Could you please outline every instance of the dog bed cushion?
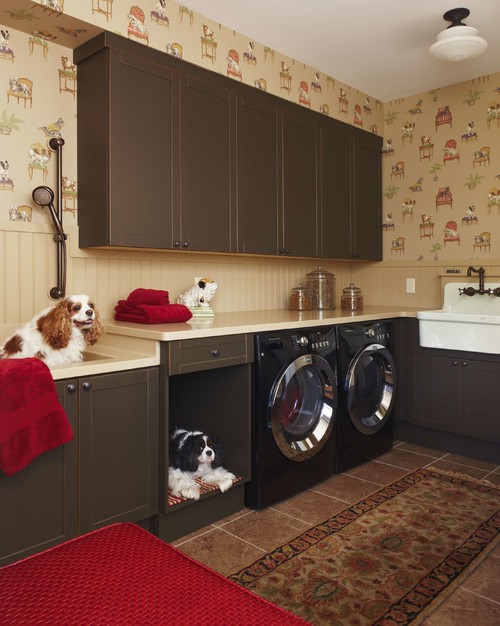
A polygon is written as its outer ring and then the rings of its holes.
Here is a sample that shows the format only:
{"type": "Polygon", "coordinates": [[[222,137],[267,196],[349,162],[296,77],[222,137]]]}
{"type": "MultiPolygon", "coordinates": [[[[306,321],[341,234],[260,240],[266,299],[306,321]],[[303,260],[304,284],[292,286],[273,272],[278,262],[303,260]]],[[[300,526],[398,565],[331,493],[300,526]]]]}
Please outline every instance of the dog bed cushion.
{"type": "Polygon", "coordinates": [[[84,624],[95,626],[147,626],[151,625],[185,626],[217,624],[217,626],[299,626],[307,623],[301,619],[246,590],[180,552],[141,528],[131,523],[118,523],[92,532],[0,569],[0,625],[5,626],[21,626],[47,624],[54,626],[80,626],[84,624]]]}

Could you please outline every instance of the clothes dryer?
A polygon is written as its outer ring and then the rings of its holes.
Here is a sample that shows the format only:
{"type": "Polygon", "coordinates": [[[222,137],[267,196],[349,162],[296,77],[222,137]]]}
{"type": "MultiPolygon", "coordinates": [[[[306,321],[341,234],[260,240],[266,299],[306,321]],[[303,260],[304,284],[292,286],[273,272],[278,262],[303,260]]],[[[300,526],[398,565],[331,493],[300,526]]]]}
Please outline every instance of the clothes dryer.
{"type": "Polygon", "coordinates": [[[336,336],[334,327],[315,327],[300,330],[272,332],[256,335],[253,386],[252,433],[252,479],[246,486],[245,503],[251,508],[260,509],[297,494],[332,475],[335,471],[337,399],[336,352],[336,336]]]}
{"type": "Polygon", "coordinates": [[[396,388],[396,367],[392,351],[392,324],[388,321],[337,325],[339,392],[339,407],[337,437],[338,450],[337,467],[339,472],[355,467],[390,450],[393,444],[394,420],[394,407],[396,388]]]}

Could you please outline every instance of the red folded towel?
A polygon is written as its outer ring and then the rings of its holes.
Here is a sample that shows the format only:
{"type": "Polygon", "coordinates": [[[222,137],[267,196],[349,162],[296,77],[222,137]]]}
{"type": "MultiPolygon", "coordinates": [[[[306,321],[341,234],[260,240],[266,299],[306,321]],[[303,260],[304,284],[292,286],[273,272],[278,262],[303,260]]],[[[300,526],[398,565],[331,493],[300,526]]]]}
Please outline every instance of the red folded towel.
{"type": "Polygon", "coordinates": [[[133,307],[121,305],[123,301],[119,301],[119,303],[115,308],[115,320],[120,321],[148,324],[171,323],[188,321],[192,317],[192,313],[186,306],[179,304],[157,305],[152,305],[140,304],[133,307]]]}
{"type": "Polygon", "coordinates": [[[164,290],[137,288],[130,293],[127,299],[128,305],[134,306],[138,304],[159,305],[165,305],[169,304],[169,292],[164,290]]]}
{"type": "Polygon", "coordinates": [[[9,476],[26,467],[31,461],[44,452],[70,441],[73,437],[73,431],[64,410],[59,402],[53,378],[47,364],[36,358],[0,359],[0,470],[9,476]]]}

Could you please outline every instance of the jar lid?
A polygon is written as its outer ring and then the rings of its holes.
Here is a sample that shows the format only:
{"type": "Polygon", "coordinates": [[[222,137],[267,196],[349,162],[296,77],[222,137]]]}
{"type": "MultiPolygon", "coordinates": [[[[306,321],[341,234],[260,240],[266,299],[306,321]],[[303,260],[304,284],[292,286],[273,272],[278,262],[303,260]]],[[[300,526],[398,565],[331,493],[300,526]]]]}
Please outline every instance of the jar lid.
{"type": "Polygon", "coordinates": [[[314,270],[306,274],[307,279],[330,279],[335,278],[335,274],[330,272],[323,267],[319,266],[314,270]]]}
{"type": "Polygon", "coordinates": [[[302,283],[299,283],[298,286],[295,287],[291,289],[292,292],[297,293],[304,293],[308,292],[308,289],[303,286],[302,283]]]}
{"type": "Polygon", "coordinates": [[[347,287],[343,289],[343,294],[348,295],[361,295],[362,292],[360,288],[356,287],[354,283],[349,283],[351,284],[347,287]]]}

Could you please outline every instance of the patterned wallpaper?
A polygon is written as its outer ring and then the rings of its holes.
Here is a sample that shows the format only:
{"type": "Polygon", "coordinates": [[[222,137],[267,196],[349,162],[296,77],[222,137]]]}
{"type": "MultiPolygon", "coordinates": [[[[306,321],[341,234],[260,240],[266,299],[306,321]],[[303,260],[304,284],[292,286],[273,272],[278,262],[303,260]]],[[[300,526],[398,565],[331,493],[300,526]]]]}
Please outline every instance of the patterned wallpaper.
{"type": "Polygon", "coordinates": [[[383,204],[384,260],[412,259],[416,262],[455,259],[491,259],[500,257],[500,73],[384,104],[384,137],[383,156],[384,200],[383,204]]]}
{"type": "Polygon", "coordinates": [[[59,45],[71,37],[73,47],[98,28],[113,31],[134,40],[274,94],[311,109],[384,136],[383,161],[384,192],[383,213],[384,260],[389,261],[407,260],[435,262],[449,259],[500,258],[500,73],[461,84],[383,104],[334,78],[190,11],[189,7],[167,0],[145,0],[136,6],[125,0],[44,0],[39,3],[23,1],[2,12],[9,25],[0,27],[0,166],[0,220],[47,221],[48,217],[32,202],[31,191],[37,185],[55,186],[56,158],[48,146],[49,138],[62,136],[66,142],[63,151],[63,206],[65,222],[76,223],[78,183],[76,176],[76,109],[77,71],[72,62],[72,49],[59,45]],[[78,27],[71,28],[71,18],[78,27]]]}

